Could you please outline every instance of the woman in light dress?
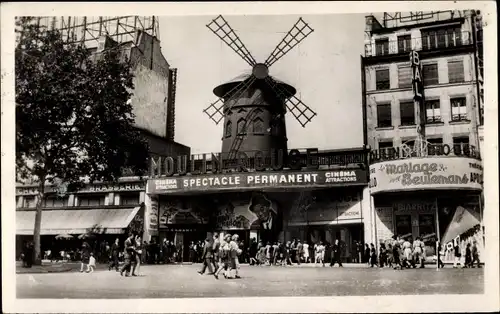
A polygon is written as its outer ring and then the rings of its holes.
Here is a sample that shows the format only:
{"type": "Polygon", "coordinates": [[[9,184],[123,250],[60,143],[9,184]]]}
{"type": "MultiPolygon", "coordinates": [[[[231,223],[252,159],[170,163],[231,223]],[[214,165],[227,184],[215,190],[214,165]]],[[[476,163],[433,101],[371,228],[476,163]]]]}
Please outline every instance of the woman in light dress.
{"type": "Polygon", "coordinates": [[[304,242],[303,247],[303,254],[304,262],[307,263],[309,262],[309,244],[306,242],[304,242]]]}
{"type": "Polygon", "coordinates": [[[408,238],[403,242],[404,256],[404,262],[408,268],[409,268],[414,265],[410,265],[413,264],[412,249],[412,245],[408,238]]]}
{"type": "Polygon", "coordinates": [[[135,264],[133,268],[132,275],[135,276],[140,276],[139,273],[142,257],[141,259],[143,252],[143,246],[141,242],[141,237],[137,236],[136,235],[135,242],[135,253],[136,251],[135,258],[135,264]]]}
{"type": "Polygon", "coordinates": [[[315,250],[316,254],[315,259],[315,264],[318,263],[319,263],[323,264],[323,268],[325,266],[324,263],[325,246],[323,244],[321,240],[318,245],[315,246],[315,250]]]}

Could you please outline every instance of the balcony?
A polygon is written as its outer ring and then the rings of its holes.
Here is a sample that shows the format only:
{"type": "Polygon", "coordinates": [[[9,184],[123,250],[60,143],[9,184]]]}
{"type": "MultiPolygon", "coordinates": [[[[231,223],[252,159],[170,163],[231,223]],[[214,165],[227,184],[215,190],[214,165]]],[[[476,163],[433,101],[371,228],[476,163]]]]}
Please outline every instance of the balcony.
{"type": "Polygon", "coordinates": [[[465,31],[463,32],[457,32],[438,34],[431,34],[415,38],[416,37],[394,40],[376,40],[369,44],[365,44],[365,57],[375,57],[406,54],[413,50],[418,51],[434,51],[461,47],[471,45],[472,43],[472,37],[469,31],[465,31]]]}

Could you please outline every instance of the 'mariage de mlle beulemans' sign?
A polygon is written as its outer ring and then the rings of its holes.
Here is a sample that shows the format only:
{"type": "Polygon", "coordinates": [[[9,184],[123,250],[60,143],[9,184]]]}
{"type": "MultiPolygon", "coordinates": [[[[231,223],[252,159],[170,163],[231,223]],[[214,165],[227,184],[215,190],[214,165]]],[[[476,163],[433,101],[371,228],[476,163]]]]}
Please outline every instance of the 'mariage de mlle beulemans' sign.
{"type": "Polygon", "coordinates": [[[177,193],[183,191],[234,190],[246,190],[268,188],[283,188],[308,187],[322,187],[343,185],[362,185],[366,184],[366,175],[365,171],[358,169],[353,170],[326,170],[304,171],[257,172],[253,172],[222,174],[211,174],[191,176],[159,178],[148,181],[148,193],[177,193]]]}

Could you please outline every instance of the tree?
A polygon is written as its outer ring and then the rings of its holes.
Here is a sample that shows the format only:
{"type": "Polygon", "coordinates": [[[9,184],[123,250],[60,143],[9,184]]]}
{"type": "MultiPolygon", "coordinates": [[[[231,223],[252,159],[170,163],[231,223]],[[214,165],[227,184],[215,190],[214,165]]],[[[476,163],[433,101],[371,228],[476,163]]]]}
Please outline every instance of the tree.
{"type": "Polygon", "coordinates": [[[16,172],[18,181],[30,179],[38,183],[38,194],[34,230],[34,263],[41,263],[40,252],[40,229],[46,185],[59,181],[67,183],[70,191],[76,189],[85,182],[103,181],[114,182],[121,176],[126,168],[141,177],[147,171],[148,145],[134,126],[134,118],[130,101],[133,88],[133,76],[128,62],[120,60],[120,50],[116,48],[108,49],[95,58],[83,44],[71,44],[65,41],[59,30],[50,30],[34,23],[34,18],[25,17],[16,19],[15,78],[16,124],[16,172]]]}

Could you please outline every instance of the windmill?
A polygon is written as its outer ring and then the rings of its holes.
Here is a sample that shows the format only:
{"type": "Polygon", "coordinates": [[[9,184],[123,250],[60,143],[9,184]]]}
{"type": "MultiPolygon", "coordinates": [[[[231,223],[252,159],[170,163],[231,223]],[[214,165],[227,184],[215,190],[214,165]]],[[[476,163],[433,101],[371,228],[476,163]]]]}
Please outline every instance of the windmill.
{"type": "Polygon", "coordinates": [[[213,91],[219,99],[203,110],[217,125],[224,119],[222,146],[222,153],[225,159],[232,159],[237,157],[238,151],[245,151],[251,158],[254,151],[269,152],[276,150],[287,151],[287,142],[285,122],[285,114],[288,109],[303,128],[309,123],[316,113],[295,96],[296,90],[295,88],[269,75],[269,67],[279,60],[313,32],[312,28],[301,18],[296,22],[263,63],[258,63],[225,19],[220,15],[206,26],[246,62],[251,66],[251,74],[243,74],[228,82],[217,86],[213,91]]]}

